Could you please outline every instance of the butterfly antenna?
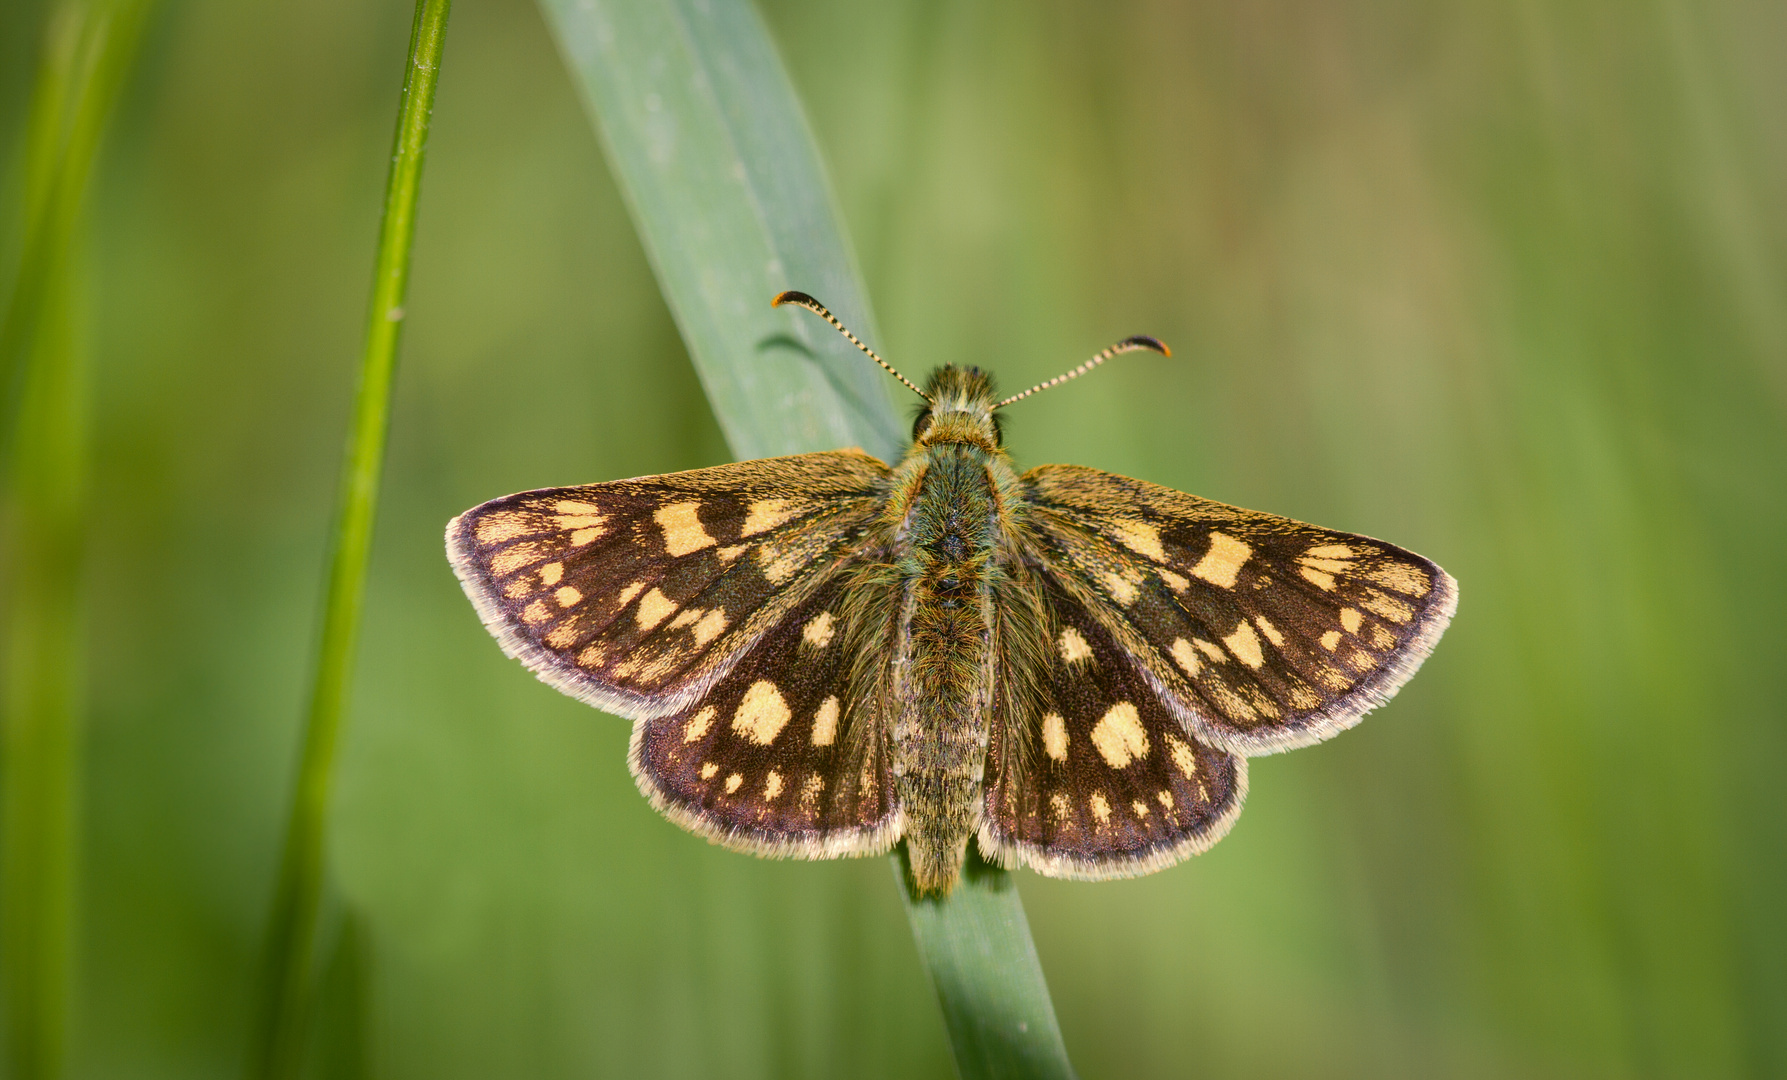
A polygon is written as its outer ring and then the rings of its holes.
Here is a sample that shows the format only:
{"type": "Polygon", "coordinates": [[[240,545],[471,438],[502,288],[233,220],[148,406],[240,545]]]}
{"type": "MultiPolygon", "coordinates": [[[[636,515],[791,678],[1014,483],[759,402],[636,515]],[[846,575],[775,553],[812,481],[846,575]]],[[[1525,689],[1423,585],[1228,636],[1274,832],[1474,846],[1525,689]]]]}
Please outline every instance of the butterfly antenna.
{"type": "Polygon", "coordinates": [[[1153,351],[1165,356],[1172,355],[1167,346],[1155,338],[1144,335],[1131,336],[1103,350],[1092,358],[1070,371],[1034,386],[1023,392],[998,402],[995,408],[999,408],[1083,375],[1104,362],[1121,353],[1143,350],[1153,351]]]}
{"type": "Polygon", "coordinates": [[[929,402],[929,397],[913,383],[889,364],[859,339],[821,304],[810,295],[797,291],[783,291],[772,300],[772,308],[790,304],[805,308],[821,316],[852,343],[903,384],[929,402]]]}

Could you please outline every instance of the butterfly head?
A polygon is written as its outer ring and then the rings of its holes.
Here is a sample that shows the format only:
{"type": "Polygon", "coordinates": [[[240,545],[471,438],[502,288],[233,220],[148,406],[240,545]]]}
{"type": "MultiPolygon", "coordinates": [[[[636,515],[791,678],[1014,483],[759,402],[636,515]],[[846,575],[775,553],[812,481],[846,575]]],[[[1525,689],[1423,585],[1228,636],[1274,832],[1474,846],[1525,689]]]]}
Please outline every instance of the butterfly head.
{"type": "Polygon", "coordinates": [[[999,403],[989,374],[975,367],[961,367],[951,364],[935,370],[929,379],[924,395],[927,402],[916,419],[913,430],[914,444],[922,446],[944,443],[964,443],[974,445],[990,452],[998,449],[1001,443],[1000,425],[994,413],[999,403]]]}
{"type": "Polygon", "coordinates": [[[974,367],[960,368],[949,364],[934,372],[925,391],[907,379],[860,340],[812,296],[798,291],[785,291],[772,300],[772,306],[794,304],[820,315],[856,346],[927,403],[915,422],[913,437],[916,444],[955,443],[974,444],[990,451],[999,449],[1001,438],[996,409],[1084,374],[1117,354],[1147,349],[1170,357],[1170,350],[1155,338],[1139,335],[1119,341],[1072,370],[1005,399],[998,399],[992,389],[990,376],[974,367]]]}

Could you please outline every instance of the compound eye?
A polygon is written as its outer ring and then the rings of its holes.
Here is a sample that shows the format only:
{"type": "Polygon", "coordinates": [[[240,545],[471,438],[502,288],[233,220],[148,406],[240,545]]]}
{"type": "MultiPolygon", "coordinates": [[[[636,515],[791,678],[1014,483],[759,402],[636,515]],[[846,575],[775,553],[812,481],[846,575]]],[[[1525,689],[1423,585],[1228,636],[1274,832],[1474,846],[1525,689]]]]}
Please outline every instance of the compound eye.
{"type": "Polygon", "coordinates": [[[915,419],[912,431],[912,439],[917,440],[931,425],[931,412],[927,410],[918,415],[915,419]]]}

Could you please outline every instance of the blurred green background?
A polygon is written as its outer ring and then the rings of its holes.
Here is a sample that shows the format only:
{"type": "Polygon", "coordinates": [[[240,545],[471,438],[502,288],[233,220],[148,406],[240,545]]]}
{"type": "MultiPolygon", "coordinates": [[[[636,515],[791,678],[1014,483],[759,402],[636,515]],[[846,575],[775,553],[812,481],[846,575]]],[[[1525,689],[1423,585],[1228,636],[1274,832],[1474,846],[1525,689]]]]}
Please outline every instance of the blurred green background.
{"type": "MultiPolygon", "coordinates": [[[[892,361],[913,373],[947,361],[983,363],[1017,390],[1132,332],[1160,335],[1174,358],[1133,357],[1012,411],[1006,433],[1020,464],[1082,463],[1404,544],[1442,562],[1462,583],[1459,618],[1419,677],[1370,722],[1328,745],[1254,763],[1251,805],[1228,840],[1197,860],[1142,880],[1092,885],[1019,878],[1070,1051],[1085,1077],[1727,1077],[1787,1075],[1787,634],[1787,7],[1762,1],[1017,3],[773,0],[762,5],[824,147],[892,361]]],[[[325,1007],[321,1070],[347,1076],[949,1076],[948,1048],[885,861],[775,864],[720,852],[658,818],[626,775],[626,725],[559,696],[500,655],[459,591],[440,549],[449,516],[505,492],[715,464],[729,458],[539,11],[524,0],[462,0],[453,13],[430,147],[366,630],[333,822],[332,867],[351,919],[325,1007]]],[[[84,267],[93,406],[86,584],[86,737],[72,1076],[236,1076],[313,651],[324,556],[411,10],[402,0],[164,0],[112,125],[92,194],[84,267]]],[[[16,266],[20,143],[45,5],[0,5],[0,146],[6,147],[3,284],[16,266]]]]}

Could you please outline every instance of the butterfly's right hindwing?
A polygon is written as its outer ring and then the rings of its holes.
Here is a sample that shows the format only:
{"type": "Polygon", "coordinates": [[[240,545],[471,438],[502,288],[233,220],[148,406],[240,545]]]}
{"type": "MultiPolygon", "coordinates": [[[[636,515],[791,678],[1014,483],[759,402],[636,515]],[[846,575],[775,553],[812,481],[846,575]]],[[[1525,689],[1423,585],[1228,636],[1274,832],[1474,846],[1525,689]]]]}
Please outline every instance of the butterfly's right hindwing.
{"type": "Polygon", "coordinates": [[[740,463],[682,473],[512,495],[483,504],[452,520],[447,531],[448,554],[467,594],[503,647],[552,685],[595,706],[633,718],[671,713],[699,697],[749,652],[757,640],[822,583],[864,538],[875,516],[888,471],[883,463],[858,451],[840,451],[740,463]]]}

